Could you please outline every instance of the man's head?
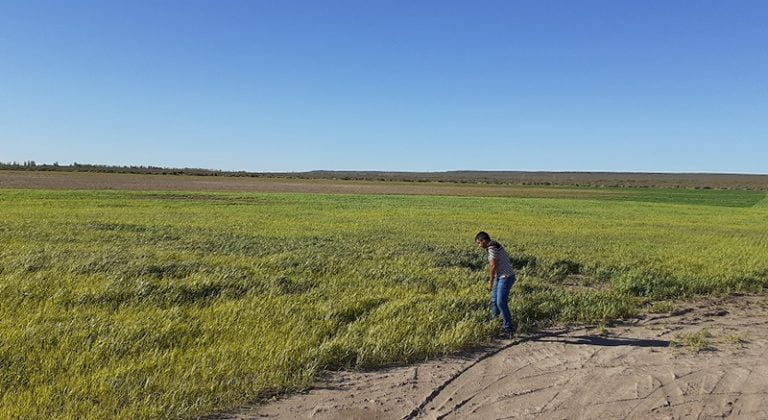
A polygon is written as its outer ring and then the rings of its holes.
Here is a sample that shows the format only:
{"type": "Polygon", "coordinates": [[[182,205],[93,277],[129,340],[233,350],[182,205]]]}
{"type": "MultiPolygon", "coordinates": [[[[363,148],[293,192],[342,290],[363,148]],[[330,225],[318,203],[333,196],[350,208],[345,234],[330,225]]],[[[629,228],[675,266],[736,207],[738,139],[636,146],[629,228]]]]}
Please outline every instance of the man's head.
{"type": "Polygon", "coordinates": [[[488,233],[481,231],[475,237],[475,243],[480,247],[484,249],[488,248],[489,245],[491,241],[491,239],[488,233]]]}

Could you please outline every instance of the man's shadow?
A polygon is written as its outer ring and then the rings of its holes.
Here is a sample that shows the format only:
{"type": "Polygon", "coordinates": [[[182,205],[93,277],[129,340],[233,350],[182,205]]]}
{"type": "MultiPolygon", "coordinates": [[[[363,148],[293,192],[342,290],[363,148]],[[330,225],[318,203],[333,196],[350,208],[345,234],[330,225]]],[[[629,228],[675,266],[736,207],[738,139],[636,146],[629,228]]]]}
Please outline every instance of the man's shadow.
{"type": "Polygon", "coordinates": [[[533,337],[530,341],[543,342],[556,342],[566,344],[582,345],[603,346],[611,347],[620,346],[649,347],[669,347],[671,342],[664,340],[642,339],[619,337],[591,336],[554,336],[550,335],[546,336],[533,337]]]}

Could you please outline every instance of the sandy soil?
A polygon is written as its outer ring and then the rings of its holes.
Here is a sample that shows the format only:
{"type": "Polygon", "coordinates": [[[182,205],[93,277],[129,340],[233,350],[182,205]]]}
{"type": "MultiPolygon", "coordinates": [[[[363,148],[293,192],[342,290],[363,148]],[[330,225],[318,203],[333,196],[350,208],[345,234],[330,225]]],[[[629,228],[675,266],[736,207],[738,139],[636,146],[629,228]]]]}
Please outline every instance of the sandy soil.
{"type": "Polygon", "coordinates": [[[676,315],[648,315],[640,319],[614,324],[606,329],[555,330],[499,342],[492,346],[469,353],[414,365],[367,372],[332,372],[307,392],[213,416],[230,419],[400,419],[405,418],[462,419],[539,418],[545,419],[694,418],[723,418],[766,419],[768,413],[768,297],[734,297],[681,305],[676,315]],[[704,340],[705,350],[697,351],[690,345],[676,345],[691,334],[700,334],[703,329],[711,336],[704,340]]]}

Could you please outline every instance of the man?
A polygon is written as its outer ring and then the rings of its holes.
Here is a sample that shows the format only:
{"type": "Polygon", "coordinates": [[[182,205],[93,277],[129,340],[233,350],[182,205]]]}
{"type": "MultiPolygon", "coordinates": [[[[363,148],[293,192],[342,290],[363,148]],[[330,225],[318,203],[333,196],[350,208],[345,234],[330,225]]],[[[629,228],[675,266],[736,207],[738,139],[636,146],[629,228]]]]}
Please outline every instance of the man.
{"type": "Polygon", "coordinates": [[[489,278],[489,288],[491,291],[491,320],[501,313],[503,321],[502,327],[505,334],[510,336],[514,333],[514,329],[508,304],[509,293],[515,281],[515,277],[510,259],[506,251],[501,244],[492,240],[487,232],[479,232],[475,238],[475,243],[480,247],[486,250],[488,254],[490,275],[489,278]]]}

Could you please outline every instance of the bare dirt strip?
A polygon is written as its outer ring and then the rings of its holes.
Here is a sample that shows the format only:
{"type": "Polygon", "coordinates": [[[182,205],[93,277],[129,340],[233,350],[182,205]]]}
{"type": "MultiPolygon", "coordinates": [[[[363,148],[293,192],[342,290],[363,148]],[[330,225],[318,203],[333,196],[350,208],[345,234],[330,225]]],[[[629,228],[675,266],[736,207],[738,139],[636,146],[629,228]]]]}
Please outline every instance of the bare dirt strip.
{"type": "Polygon", "coordinates": [[[282,193],[368,194],[442,195],[450,196],[540,197],[581,198],[594,199],[620,197],[625,193],[620,190],[606,189],[537,187],[500,184],[461,184],[449,182],[414,182],[314,179],[174,175],[161,175],[72,172],[16,171],[4,170],[0,172],[0,189],[56,189],[162,191],[253,192],[282,193]]]}
{"type": "Polygon", "coordinates": [[[461,171],[414,172],[370,171],[344,171],[326,170],[302,172],[233,172],[205,169],[183,168],[134,167],[80,164],[76,166],[43,164],[31,167],[12,165],[0,161],[0,171],[51,173],[80,173],[166,175],[190,175],[214,178],[264,178],[346,180],[373,181],[430,182],[508,184],[550,186],[652,188],[695,188],[739,189],[768,191],[768,174],[701,173],[585,172],[553,172],[465,170],[461,171]]]}
{"type": "Polygon", "coordinates": [[[693,419],[724,418],[767,419],[768,412],[768,296],[742,296],[716,299],[682,306],[677,315],[648,315],[640,319],[615,324],[605,329],[587,329],[555,330],[499,342],[493,346],[465,354],[417,364],[368,372],[331,372],[313,388],[303,393],[213,416],[220,419],[399,419],[416,418],[439,419],[494,419],[517,418],[566,419],[613,419],[642,418],[693,419]],[[693,342],[692,337],[704,337],[703,342],[693,342]],[[697,352],[694,343],[706,349],[697,352]]]}

